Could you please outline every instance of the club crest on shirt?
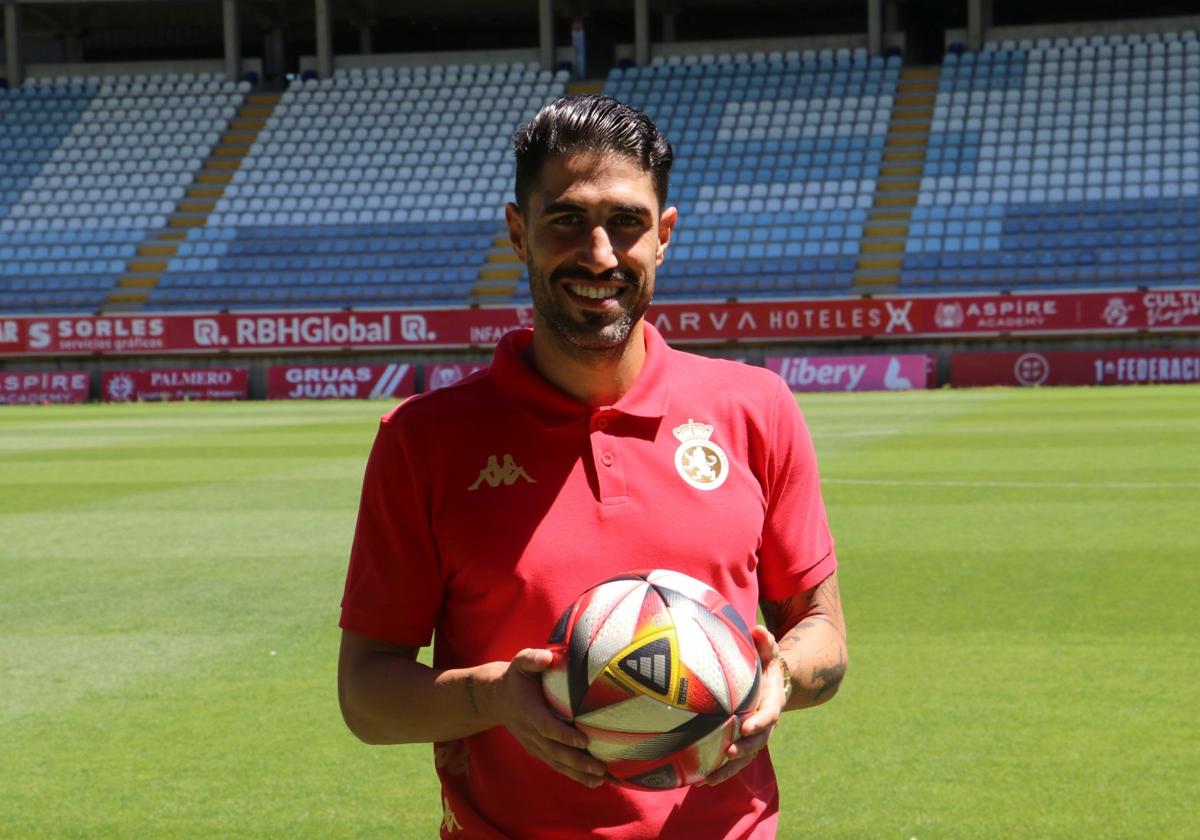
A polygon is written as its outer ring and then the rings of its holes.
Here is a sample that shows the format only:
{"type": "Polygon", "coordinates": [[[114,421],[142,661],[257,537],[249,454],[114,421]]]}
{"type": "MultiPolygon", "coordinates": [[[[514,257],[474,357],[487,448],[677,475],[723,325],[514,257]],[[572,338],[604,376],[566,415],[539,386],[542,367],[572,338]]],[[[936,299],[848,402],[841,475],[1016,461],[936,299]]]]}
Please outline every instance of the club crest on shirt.
{"type": "Polygon", "coordinates": [[[728,459],[722,448],[710,440],[714,427],[710,424],[698,423],[689,418],[688,422],[674,428],[673,433],[681,442],[674,455],[674,464],[681,478],[692,487],[705,491],[717,489],[727,478],[729,466],[728,459]]]}

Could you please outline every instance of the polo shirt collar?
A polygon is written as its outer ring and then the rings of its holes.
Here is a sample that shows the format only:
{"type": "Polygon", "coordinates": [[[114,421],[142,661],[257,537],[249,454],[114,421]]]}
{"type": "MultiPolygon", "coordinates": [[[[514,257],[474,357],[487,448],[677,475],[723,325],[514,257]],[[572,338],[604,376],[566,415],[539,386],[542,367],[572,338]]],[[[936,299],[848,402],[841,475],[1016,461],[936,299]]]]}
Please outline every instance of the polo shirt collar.
{"type": "Polygon", "coordinates": [[[526,362],[525,355],[533,336],[533,329],[525,328],[508,332],[497,345],[489,374],[503,395],[546,428],[564,427],[589,417],[597,410],[606,409],[641,418],[661,418],[667,414],[669,405],[669,348],[660,333],[647,321],[644,326],[646,360],[632,388],[612,406],[591,407],[558,389],[526,362]]]}

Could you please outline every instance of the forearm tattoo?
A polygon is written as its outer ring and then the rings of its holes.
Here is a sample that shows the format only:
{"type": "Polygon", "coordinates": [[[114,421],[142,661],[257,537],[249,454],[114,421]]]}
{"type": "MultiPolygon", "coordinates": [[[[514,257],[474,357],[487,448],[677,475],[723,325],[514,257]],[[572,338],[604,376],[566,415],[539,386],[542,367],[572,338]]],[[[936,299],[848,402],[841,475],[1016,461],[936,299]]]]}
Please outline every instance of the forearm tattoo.
{"type": "Polygon", "coordinates": [[[466,692],[472,709],[477,716],[481,713],[476,699],[474,682],[472,674],[466,674],[465,684],[466,692]]]}
{"type": "Polygon", "coordinates": [[[840,596],[836,575],[832,575],[814,589],[777,601],[764,601],[761,605],[765,623],[778,640],[782,650],[796,649],[802,659],[792,667],[797,691],[806,695],[810,704],[814,705],[827,699],[837,690],[847,667],[844,624],[841,617],[840,596]],[[833,630],[832,638],[826,633],[814,636],[813,632],[823,625],[833,630]]]}

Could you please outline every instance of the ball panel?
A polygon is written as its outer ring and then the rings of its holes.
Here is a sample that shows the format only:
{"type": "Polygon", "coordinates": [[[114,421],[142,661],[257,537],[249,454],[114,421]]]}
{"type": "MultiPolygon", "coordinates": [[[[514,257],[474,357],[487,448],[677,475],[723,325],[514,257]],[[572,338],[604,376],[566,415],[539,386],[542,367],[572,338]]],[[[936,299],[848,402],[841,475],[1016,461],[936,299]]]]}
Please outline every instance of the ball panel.
{"type": "Polygon", "coordinates": [[[705,776],[699,763],[697,753],[692,748],[685,748],[661,759],[654,759],[643,761],[615,761],[608,765],[609,773],[622,784],[654,790],[663,790],[695,783],[702,780],[705,776]]]}
{"type": "Polygon", "coordinates": [[[726,603],[719,609],[714,611],[728,621],[734,629],[748,640],[750,636],[750,629],[732,605],[726,603]]]}
{"type": "Polygon", "coordinates": [[[613,676],[610,672],[606,671],[603,675],[588,686],[586,692],[574,708],[574,716],[578,718],[597,710],[616,704],[622,703],[640,694],[635,687],[629,684],[624,680],[613,676]]]}
{"type": "Polygon", "coordinates": [[[607,705],[579,715],[577,721],[582,724],[611,732],[654,733],[673,730],[685,724],[694,716],[694,712],[666,704],[646,695],[636,695],[617,703],[607,705]]]}
{"type": "Polygon", "coordinates": [[[563,719],[570,720],[573,716],[566,668],[565,665],[558,667],[553,666],[543,674],[543,692],[553,712],[563,719]]]}
{"type": "Polygon", "coordinates": [[[762,681],[762,675],[761,664],[756,661],[752,682],[750,687],[746,695],[735,711],[735,715],[744,715],[752,712],[756,709],[758,705],[762,681]]]}
{"type": "Polygon", "coordinates": [[[725,622],[712,613],[697,617],[697,623],[708,639],[710,647],[719,663],[728,691],[730,709],[736,709],[742,704],[755,682],[755,672],[758,667],[758,653],[744,636],[737,636],[725,622]]]}
{"type": "Polygon", "coordinates": [[[618,777],[621,782],[635,786],[647,788],[653,790],[667,790],[682,786],[687,783],[679,778],[675,767],[671,763],[657,765],[650,770],[636,774],[622,777],[618,777]]]}
{"type": "Polygon", "coordinates": [[[624,579],[605,582],[586,591],[576,602],[576,617],[570,633],[570,644],[582,644],[585,648],[591,644],[600,627],[614,608],[633,591],[647,588],[645,582],[637,579],[624,579]]]}
{"type": "Polygon", "coordinates": [[[576,727],[587,735],[589,740],[588,751],[601,761],[626,760],[646,760],[662,758],[692,744],[726,722],[727,718],[723,716],[693,715],[691,719],[669,731],[654,733],[618,732],[593,727],[576,721],[576,727]]]}
{"type": "Polygon", "coordinates": [[[672,619],[666,603],[655,588],[647,585],[645,596],[636,620],[635,637],[658,633],[672,625],[672,619]]]}
{"type": "Polygon", "coordinates": [[[637,619],[647,595],[650,591],[648,586],[639,581],[621,597],[613,603],[596,628],[587,650],[587,681],[589,686],[608,665],[612,658],[635,642],[637,619]]]}
{"type": "Polygon", "coordinates": [[[719,702],[711,693],[702,680],[689,669],[685,664],[681,663],[676,705],[697,713],[718,714],[722,712],[719,702]]]}
{"type": "MultiPolygon", "coordinates": [[[[723,708],[727,711],[739,708],[754,682],[754,673],[758,666],[758,655],[747,630],[741,633],[734,628],[745,626],[730,605],[726,604],[727,611],[713,612],[689,598],[681,598],[676,592],[660,590],[670,602],[673,614],[679,616],[685,615],[702,629],[719,664],[725,691],[714,689],[714,694],[725,704],[723,708]]],[[[681,649],[691,652],[693,648],[689,645],[681,643],[681,649]]],[[[711,678],[716,679],[709,671],[705,671],[711,678]]]]}
{"type": "Polygon", "coordinates": [[[549,645],[560,645],[566,642],[567,634],[570,623],[571,616],[575,610],[575,604],[573,604],[564,610],[555,625],[548,640],[549,645]]]}
{"type": "Polygon", "coordinates": [[[701,778],[710,774],[724,764],[727,759],[726,752],[731,744],[740,737],[740,720],[731,716],[723,725],[697,741],[687,749],[695,755],[695,763],[701,778]]]}
{"type": "Polygon", "coordinates": [[[732,709],[730,694],[724,671],[707,635],[697,622],[689,617],[677,623],[676,631],[678,635],[680,656],[683,665],[701,682],[715,702],[716,708],[700,708],[692,697],[688,697],[688,706],[699,711],[730,713],[732,709]]]}
{"type": "Polygon", "coordinates": [[[726,603],[724,598],[710,586],[690,576],[671,570],[656,569],[645,573],[645,580],[658,589],[670,589],[702,604],[711,609],[718,609],[720,605],[726,603]]]}
{"type": "Polygon", "coordinates": [[[624,578],[603,583],[585,592],[577,601],[576,618],[569,630],[567,648],[567,669],[572,710],[577,710],[580,702],[594,678],[589,672],[589,651],[596,636],[615,607],[632,592],[646,587],[645,582],[639,579],[624,578]]]}

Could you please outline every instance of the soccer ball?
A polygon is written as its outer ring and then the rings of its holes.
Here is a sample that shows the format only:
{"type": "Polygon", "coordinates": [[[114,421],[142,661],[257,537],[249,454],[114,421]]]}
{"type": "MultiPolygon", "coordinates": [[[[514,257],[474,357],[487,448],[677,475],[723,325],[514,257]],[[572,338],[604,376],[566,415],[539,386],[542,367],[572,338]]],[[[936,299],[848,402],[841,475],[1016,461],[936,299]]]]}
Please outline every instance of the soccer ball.
{"type": "Polygon", "coordinates": [[[632,787],[663,790],[694,784],[725,763],[727,747],[739,737],[741,718],[757,707],[761,672],[760,660],[745,623],[719,593],[701,581],[668,569],[628,572],[587,589],[562,615],[548,640],[555,659],[543,676],[543,691],[553,711],[589,737],[589,752],[605,764],[611,780],[632,787]]]}

